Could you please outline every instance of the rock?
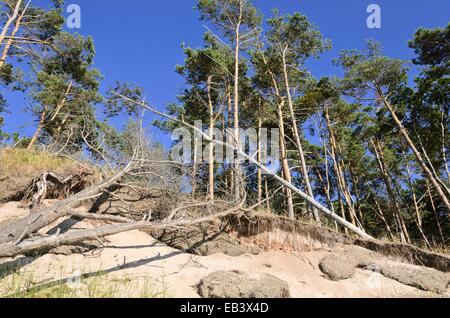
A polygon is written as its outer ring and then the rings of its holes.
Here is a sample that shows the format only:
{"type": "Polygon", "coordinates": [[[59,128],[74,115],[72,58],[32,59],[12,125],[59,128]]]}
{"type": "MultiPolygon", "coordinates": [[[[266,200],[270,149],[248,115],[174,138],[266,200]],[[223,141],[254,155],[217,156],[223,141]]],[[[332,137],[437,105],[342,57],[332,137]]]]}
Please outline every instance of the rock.
{"type": "Polygon", "coordinates": [[[238,271],[220,271],[211,274],[208,276],[202,279],[196,287],[198,294],[203,298],[291,298],[288,285],[286,282],[272,275],[266,274],[251,274],[238,271]]]}
{"type": "Polygon", "coordinates": [[[429,268],[416,266],[399,265],[397,266],[385,266],[381,269],[381,273],[385,276],[389,278],[393,279],[403,284],[415,287],[419,289],[436,293],[441,294],[446,291],[449,280],[446,274],[437,270],[429,268]]]}
{"type": "Polygon", "coordinates": [[[327,275],[328,278],[334,281],[337,281],[351,278],[355,274],[356,264],[353,259],[349,258],[345,255],[334,255],[334,254],[325,258],[320,262],[319,267],[322,272],[327,275]]]}
{"type": "Polygon", "coordinates": [[[440,294],[445,292],[449,283],[449,279],[446,274],[435,269],[415,265],[399,264],[398,263],[382,261],[381,257],[375,253],[357,246],[346,246],[343,251],[329,256],[323,259],[319,265],[320,270],[332,280],[337,281],[351,278],[355,274],[356,268],[361,268],[375,272],[380,273],[386,277],[397,281],[405,285],[411,286],[422,290],[440,294]]]}
{"type": "Polygon", "coordinates": [[[343,252],[331,255],[323,259],[319,265],[320,270],[332,280],[337,281],[351,278],[355,273],[356,268],[373,266],[375,261],[377,260],[377,255],[369,250],[356,246],[346,246],[343,252]]]}

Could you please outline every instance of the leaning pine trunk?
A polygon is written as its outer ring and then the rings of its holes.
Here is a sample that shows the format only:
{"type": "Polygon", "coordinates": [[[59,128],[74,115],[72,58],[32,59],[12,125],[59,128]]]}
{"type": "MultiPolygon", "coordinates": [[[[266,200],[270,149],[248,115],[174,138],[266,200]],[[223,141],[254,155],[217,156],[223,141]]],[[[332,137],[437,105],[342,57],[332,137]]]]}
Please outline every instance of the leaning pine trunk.
{"type": "Polygon", "coordinates": [[[443,245],[444,247],[446,243],[444,237],[442,228],[436,206],[434,202],[433,195],[431,191],[431,188],[427,180],[427,191],[428,195],[436,220],[437,227],[439,232],[440,238],[443,245]]]}
{"type": "MultiPolygon", "coordinates": [[[[286,90],[291,119],[292,123],[294,136],[300,159],[301,169],[307,192],[308,196],[314,197],[314,194],[312,188],[306,163],[305,155],[301,141],[296,118],[291,94],[286,61],[285,54],[285,50],[282,55],[283,63],[283,67],[286,90]]],[[[314,216],[314,220],[320,225],[321,223],[318,211],[308,204],[308,208],[314,216]]]]}
{"type": "Polygon", "coordinates": [[[325,108],[325,115],[329,137],[331,149],[331,153],[333,161],[333,169],[335,173],[338,187],[339,191],[338,191],[340,199],[340,204],[343,216],[345,215],[344,206],[342,200],[341,193],[343,195],[349,210],[350,219],[353,225],[356,225],[356,222],[350,195],[347,193],[347,189],[343,178],[340,164],[337,155],[337,145],[335,137],[332,128],[328,108],[325,108]]]}
{"type": "MultiPolygon", "coordinates": [[[[27,9],[28,5],[27,5],[20,15],[20,16],[17,17],[14,28],[12,32],[3,49],[3,51],[0,58],[0,67],[1,69],[6,60],[9,51],[14,41],[14,38],[17,33],[18,32],[23,18],[27,9]]],[[[0,41],[0,45],[1,47],[1,43],[4,40],[0,41]]],[[[20,2],[19,0],[18,3],[20,2]]]]}
{"type": "Polygon", "coordinates": [[[416,193],[415,191],[411,173],[406,154],[404,154],[406,169],[408,178],[408,182],[412,196],[414,205],[415,215],[413,213],[413,217],[415,221],[417,227],[423,239],[427,246],[427,247],[431,248],[431,246],[424,232],[422,225],[422,218],[420,212],[419,206],[418,205],[416,193]]]}
{"type": "Polygon", "coordinates": [[[42,130],[45,124],[45,120],[47,112],[47,108],[46,106],[41,114],[37,129],[36,130],[27,148],[27,150],[31,150],[34,146],[37,141],[42,130]]]}
{"type": "MultiPolygon", "coordinates": [[[[372,192],[371,194],[373,197],[375,204],[377,208],[377,213],[381,219],[384,223],[389,234],[391,239],[395,241],[395,237],[393,233],[389,224],[386,219],[382,209],[376,198],[376,197],[372,192]]],[[[368,184],[369,188],[371,187],[368,184]]]]}
{"type": "Polygon", "coordinates": [[[11,25],[17,18],[19,14],[20,9],[22,2],[22,0],[18,0],[14,9],[14,10],[13,14],[9,17],[2,29],[1,33],[0,34],[0,46],[2,45],[5,38],[8,30],[11,25]]]}
{"type": "Polygon", "coordinates": [[[195,198],[197,187],[197,155],[198,149],[197,140],[194,140],[193,159],[193,164],[191,177],[192,181],[191,185],[192,189],[192,196],[194,196],[195,198]]]}
{"type": "Polygon", "coordinates": [[[380,87],[378,89],[378,95],[381,100],[390,113],[395,122],[404,138],[415,155],[416,161],[423,171],[425,175],[434,188],[442,202],[446,207],[449,212],[450,210],[450,202],[446,195],[443,191],[439,183],[434,176],[432,171],[428,167],[419,151],[410,137],[406,129],[401,121],[395,112],[393,107],[384,94],[380,87]]]}
{"type": "MultiPolygon", "coordinates": [[[[288,183],[292,183],[292,179],[288,161],[287,156],[285,132],[284,115],[283,110],[285,103],[280,93],[279,87],[274,75],[270,68],[268,68],[268,72],[270,76],[277,99],[277,113],[279,125],[280,133],[280,152],[282,160],[281,160],[283,175],[283,179],[287,181],[288,183]]],[[[287,186],[284,190],[287,198],[288,213],[291,218],[295,218],[295,214],[294,209],[292,193],[291,189],[287,186]]],[[[263,54],[263,61],[267,67],[267,62],[263,54]]]]}
{"type": "Polygon", "coordinates": [[[268,182],[268,178],[266,175],[265,180],[265,190],[266,202],[266,206],[267,212],[272,213],[271,208],[270,198],[270,194],[268,182]]]}
{"type": "Polygon", "coordinates": [[[375,153],[379,166],[379,168],[386,186],[387,191],[390,199],[392,210],[393,210],[395,219],[401,235],[402,243],[411,243],[410,238],[407,229],[394,193],[391,184],[384,158],[383,150],[381,146],[378,142],[372,142],[375,153]]]}

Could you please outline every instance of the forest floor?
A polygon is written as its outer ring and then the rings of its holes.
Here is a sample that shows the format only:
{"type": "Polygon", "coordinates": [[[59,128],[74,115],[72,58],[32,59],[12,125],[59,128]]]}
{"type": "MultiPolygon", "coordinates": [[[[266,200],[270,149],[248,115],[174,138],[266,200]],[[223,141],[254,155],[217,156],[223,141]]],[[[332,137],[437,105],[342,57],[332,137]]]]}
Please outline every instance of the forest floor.
{"type": "MultiPolygon", "coordinates": [[[[108,237],[95,244],[96,249],[74,252],[60,249],[42,256],[22,257],[0,261],[0,297],[175,297],[198,298],[196,286],[203,278],[217,271],[238,271],[255,274],[270,274],[287,283],[291,296],[295,298],[315,297],[450,297],[450,288],[439,293],[427,292],[389,278],[376,271],[360,268],[356,269],[351,278],[333,281],[322,272],[319,265],[326,257],[343,254],[344,248],[322,245],[306,251],[284,251],[272,244],[266,250],[262,249],[259,253],[246,253],[236,256],[232,256],[221,253],[203,256],[186,253],[162,243],[149,234],[139,231],[134,231],[108,237]]],[[[5,220],[26,215],[28,210],[15,201],[0,206],[0,223],[5,220]]],[[[87,220],[70,224],[71,230],[83,229],[98,226],[98,221],[87,220]]],[[[398,261],[382,258],[384,263],[402,265],[398,261]]],[[[43,230],[49,232],[56,226],[61,226],[61,221],[43,230]]],[[[446,278],[445,287],[450,279],[450,274],[438,272],[446,278]]],[[[242,244],[252,244],[247,241],[242,244]]]]}

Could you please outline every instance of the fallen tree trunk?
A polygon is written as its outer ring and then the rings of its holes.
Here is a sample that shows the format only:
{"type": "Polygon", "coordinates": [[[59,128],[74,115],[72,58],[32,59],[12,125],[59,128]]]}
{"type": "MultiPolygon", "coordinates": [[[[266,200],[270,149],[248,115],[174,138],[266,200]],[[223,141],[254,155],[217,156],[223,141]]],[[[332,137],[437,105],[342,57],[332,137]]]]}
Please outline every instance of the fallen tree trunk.
{"type": "Polygon", "coordinates": [[[181,124],[193,130],[202,135],[205,141],[212,143],[216,145],[228,148],[236,152],[240,156],[241,156],[260,169],[266,174],[271,176],[280,183],[296,193],[305,200],[313,207],[317,209],[321,213],[328,218],[336,222],[345,228],[350,230],[363,238],[370,239],[374,239],[364,231],[351,223],[345,220],[325,207],[312,197],[308,195],[298,188],[275,173],[271,171],[255,159],[233,145],[220,141],[212,139],[200,129],[182,120],[174,118],[151,107],[144,103],[136,101],[123,95],[117,94],[121,98],[133,103],[167,119],[181,124]]]}
{"type": "Polygon", "coordinates": [[[102,193],[107,188],[122,178],[131,168],[133,161],[131,161],[124,169],[102,183],[89,188],[81,192],[40,211],[31,213],[28,217],[23,218],[13,223],[8,223],[0,224],[0,245],[7,243],[18,244],[29,236],[62,217],[63,217],[72,209],[76,207],[79,203],[96,196],[102,193]]]}
{"type": "Polygon", "coordinates": [[[102,227],[94,229],[84,230],[69,232],[64,234],[24,241],[18,244],[11,242],[0,245],[0,258],[13,257],[42,249],[49,249],[64,245],[71,245],[82,242],[86,240],[95,239],[120,233],[136,230],[161,230],[175,227],[191,225],[208,222],[247,210],[241,207],[237,207],[219,213],[203,217],[182,219],[170,222],[152,223],[145,221],[120,224],[102,227]]]}

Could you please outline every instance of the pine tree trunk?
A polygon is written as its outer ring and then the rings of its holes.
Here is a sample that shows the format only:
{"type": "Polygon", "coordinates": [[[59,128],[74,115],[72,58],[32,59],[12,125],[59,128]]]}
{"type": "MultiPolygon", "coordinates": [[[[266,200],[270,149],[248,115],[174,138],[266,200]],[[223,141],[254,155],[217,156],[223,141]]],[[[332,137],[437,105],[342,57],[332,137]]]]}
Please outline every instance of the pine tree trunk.
{"type": "Polygon", "coordinates": [[[446,243],[444,237],[442,227],[440,222],[438,213],[434,201],[429,182],[427,180],[427,191],[430,201],[432,207],[436,220],[436,222],[440,237],[442,244],[445,246],[446,243]]]}
{"type": "Polygon", "coordinates": [[[34,146],[37,141],[42,130],[45,124],[45,122],[47,111],[47,107],[45,107],[41,114],[37,129],[36,130],[27,148],[27,150],[31,150],[34,146]]]}
{"type": "Polygon", "coordinates": [[[351,218],[352,223],[361,227],[362,227],[357,217],[353,201],[347,180],[346,181],[345,168],[344,164],[342,161],[338,161],[338,164],[339,178],[342,185],[343,192],[345,200],[349,209],[349,213],[351,218]]]}
{"type": "MultiPolygon", "coordinates": [[[[284,98],[282,98],[278,85],[273,73],[269,67],[268,72],[271,79],[277,100],[277,114],[279,123],[280,135],[280,149],[282,169],[284,176],[284,180],[288,182],[288,183],[292,183],[292,179],[287,156],[285,132],[284,115],[283,111],[285,103],[284,98]]],[[[292,190],[286,187],[285,191],[287,198],[288,211],[288,215],[293,219],[295,218],[294,205],[293,206],[292,190]]],[[[263,54],[263,61],[267,67],[267,62],[263,54]]]]}
{"type": "MultiPolygon", "coordinates": [[[[338,191],[338,197],[339,207],[341,212],[341,216],[343,220],[347,221],[346,214],[345,215],[345,210],[342,198],[341,191],[338,191]]],[[[348,230],[349,229],[345,228],[345,233],[348,234],[348,230]]]]}
{"type": "Polygon", "coordinates": [[[439,183],[434,176],[432,171],[428,167],[419,151],[410,137],[406,129],[401,121],[398,117],[393,107],[387,99],[382,90],[378,87],[378,93],[379,97],[392,116],[400,131],[403,136],[411,149],[415,155],[416,161],[423,171],[425,175],[434,188],[442,202],[446,207],[449,212],[450,210],[450,202],[443,191],[439,183]]]}
{"type": "MultiPolygon", "coordinates": [[[[260,164],[262,164],[262,144],[261,146],[262,140],[261,141],[262,136],[261,133],[262,125],[262,121],[261,116],[259,111],[258,118],[258,144],[257,155],[257,159],[260,164]]],[[[262,197],[262,172],[260,168],[258,168],[257,175],[257,187],[258,197],[259,209],[261,209],[262,197]]],[[[261,105],[260,107],[259,106],[261,112],[261,105]]]]}
{"type": "Polygon", "coordinates": [[[271,213],[272,211],[271,212],[270,195],[268,183],[268,178],[266,175],[265,180],[265,188],[266,202],[266,206],[267,212],[271,213]]]}
{"type": "Polygon", "coordinates": [[[401,235],[402,243],[411,243],[409,235],[396,198],[391,185],[390,179],[387,168],[384,158],[383,150],[381,146],[378,141],[371,141],[378,161],[379,167],[381,173],[391,202],[391,206],[401,235]]]}
{"type": "MultiPolygon", "coordinates": [[[[285,130],[283,109],[284,103],[280,102],[278,106],[278,116],[280,132],[280,152],[282,165],[282,169],[284,177],[284,180],[288,182],[288,183],[292,183],[292,179],[287,156],[285,130]]],[[[290,188],[285,188],[285,192],[287,197],[288,214],[291,219],[295,219],[295,215],[293,203],[292,192],[290,188]]]]}
{"type": "Polygon", "coordinates": [[[384,223],[389,234],[392,240],[395,240],[395,236],[392,231],[390,225],[389,227],[389,223],[387,221],[379,203],[376,199],[375,195],[372,192],[372,195],[374,199],[375,204],[377,208],[378,214],[384,223]]]}
{"type": "MultiPolygon", "coordinates": [[[[293,129],[295,141],[299,155],[300,160],[301,170],[308,195],[314,198],[314,194],[312,188],[306,163],[305,155],[301,141],[296,118],[294,110],[293,102],[290,90],[290,86],[285,55],[285,50],[282,55],[284,77],[289,108],[293,129]]],[[[318,211],[308,204],[308,209],[313,215],[314,219],[316,223],[321,224],[320,217],[318,211]]]]}
{"type": "MultiPolygon", "coordinates": [[[[235,55],[234,86],[234,134],[235,144],[237,149],[241,149],[239,131],[239,62],[240,40],[240,30],[242,19],[243,6],[243,2],[244,1],[240,0],[239,11],[240,11],[235,32],[235,55]]],[[[234,188],[234,198],[235,202],[240,202],[241,198],[241,192],[243,188],[243,180],[241,172],[241,168],[238,156],[235,156],[234,171],[235,169],[234,188]]]]}
{"type": "Polygon", "coordinates": [[[329,137],[331,149],[331,153],[333,161],[333,168],[336,176],[339,192],[343,195],[349,210],[349,214],[351,223],[356,226],[356,220],[352,202],[351,197],[348,192],[341,168],[340,162],[337,155],[338,148],[331,124],[328,108],[325,108],[325,115],[327,127],[329,133],[329,137]]]}
{"type": "MultiPolygon", "coordinates": [[[[324,180],[324,179],[319,170],[316,166],[314,169],[316,175],[320,182],[322,186],[322,188],[325,194],[326,200],[330,210],[330,212],[331,210],[334,214],[335,212],[332,200],[331,201],[330,189],[329,184],[327,185],[324,180]]],[[[339,228],[338,227],[337,222],[333,222],[335,223],[336,230],[338,231],[339,228]]],[[[329,180],[328,176],[327,175],[327,180],[329,180]]]]}
{"type": "Polygon", "coordinates": [[[420,233],[423,239],[427,246],[427,247],[431,248],[431,246],[423,230],[422,223],[422,218],[420,212],[414,187],[411,173],[406,154],[404,154],[406,168],[408,179],[408,184],[412,195],[414,207],[415,215],[413,218],[420,233]]]}
{"type": "Polygon", "coordinates": [[[198,147],[197,140],[194,140],[194,147],[193,151],[194,151],[193,155],[193,159],[192,176],[191,174],[192,182],[192,194],[195,198],[197,187],[197,165],[198,157],[197,159],[198,147]]]}
{"type": "MultiPolygon", "coordinates": [[[[214,144],[210,142],[209,147],[209,199],[212,203],[214,200],[214,148],[214,144]]],[[[211,76],[209,76],[207,85],[208,97],[209,114],[210,118],[209,129],[210,139],[214,139],[215,118],[214,113],[214,109],[211,94],[211,76]]]]}
{"type": "Polygon", "coordinates": [[[18,0],[15,7],[13,14],[9,17],[2,29],[1,33],[0,34],[0,46],[2,45],[5,38],[8,30],[11,25],[17,18],[19,14],[20,9],[22,2],[22,0],[18,0]]]}
{"type": "MultiPolygon", "coordinates": [[[[7,57],[7,55],[14,41],[14,39],[13,39],[19,30],[21,23],[27,9],[27,7],[25,7],[25,8],[20,15],[20,16],[17,17],[14,28],[9,38],[6,43],[0,58],[0,68],[3,67],[7,57]]],[[[0,41],[0,47],[2,42],[3,41],[0,41]]]]}
{"type": "Polygon", "coordinates": [[[348,164],[352,184],[356,200],[356,210],[358,211],[358,215],[359,221],[360,221],[362,226],[364,226],[364,219],[361,207],[361,200],[360,193],[358,189],[358,185],[359,185],[358,179],[355,173],[351,163],[348,164]]]}
{"type": "MultiPolygon", "coordinates": [[[[225,130],[228,135],[232,126],[232,115],[233,111],[232,106],[231,87],[230,83],[227,81],[226,89],[227,101],[227,126],[225,130]]],[[[235,173],[233,168],[231,168],[232,163],[228,163],[228,168],[230,172],[229,177],[228,189],[231,191],[229,192],[234,194],[234,188],[235,186],[234,181],[234,177],[235,173]]],[[[226,136],[225,133],[224,136],[226,136]]]]}

